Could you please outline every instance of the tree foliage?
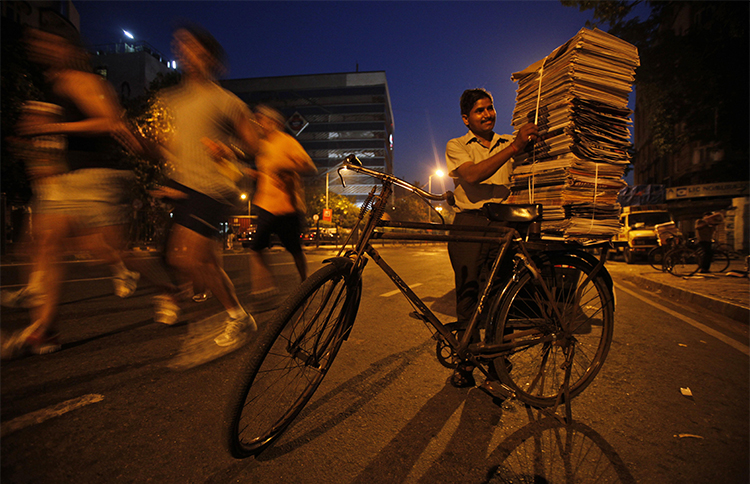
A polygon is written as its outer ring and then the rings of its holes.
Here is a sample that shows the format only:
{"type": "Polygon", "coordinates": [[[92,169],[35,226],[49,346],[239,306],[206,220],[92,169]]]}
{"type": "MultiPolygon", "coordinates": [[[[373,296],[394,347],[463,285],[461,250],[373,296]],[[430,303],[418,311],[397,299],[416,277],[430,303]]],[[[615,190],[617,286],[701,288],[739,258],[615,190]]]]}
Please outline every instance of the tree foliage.
{"type": "Polygon", "coordinates": [[[582,11],[593,10],[593,19],[609,25],[607,31],[638,47],[641,63],[635,79],[639,103],[645,103],[645,111],[649,113],[647,131],[651,134],[653,145],[659,155],[675,152],[691,141],[706,144],[717,143],[724,147],[728,158],[724,168],[730,171],[741,170],[745,177],[748,152],[749,73],[750,43],[748,32],[749,2],[697,2],[560,0],[563,5],[577,7],[582,11]],[[648,17],[644,19],[635,14],[647,11],[648,17]]]}
{"type": "MultiPolygon", "coordinates": [[[[342,227],[351,228],[356,222],[360,209],[351,202],[351,200],[344,196],[334,192],[329,189],[328,198],[328,206],[332,211],[332,225],[338,225],[342,227]]],[[[322,219],[323,211],[326,207],[326,202],[325,183],[317,180],[306,185],[305,198],[307,207],[306,220],[308,226],[314,226],[313,215],[318,214],[322,219]]]]}
{"type": "Polygon", "coordinates": [[[11,142],[23,103],[30,100],[42,100],[43,73],[39,67],[29,61],[22,37],[22,26],[3,18],[1,49],[2,66],[0,106],[0,122],[2,141],[2,163],[0,167],[0,176],[3,191],[11,202],[24,203],[30,199],[31,192],[23,161],[15,155],[12,149],[13,143],[11,142]]]}

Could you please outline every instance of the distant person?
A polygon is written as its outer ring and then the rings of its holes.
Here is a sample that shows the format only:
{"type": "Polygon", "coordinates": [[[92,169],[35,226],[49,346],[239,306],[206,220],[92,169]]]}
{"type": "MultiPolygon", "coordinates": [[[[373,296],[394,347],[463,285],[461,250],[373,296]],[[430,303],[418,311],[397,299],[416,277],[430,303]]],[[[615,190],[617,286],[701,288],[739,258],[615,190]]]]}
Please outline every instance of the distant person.
{"type": "Polygon", "coordinates": [[[64,140],[58,161],[46,160],[27,161],[27,169],[34,188],[35,217],[34,226],[35,240],[33,270],[27,291],[38,293],[32,311],[32,323],[9,341],[3,342],[4,357],[28,353],[41,354],[57,351],[60,347],[56,319],[61,290],[62,268],[60,261],[66,240],[75,235],[87,243],[86,247],[114,267],[116,292],[123,297],[133,292],[137,274],[126,270],[122,258],[131,208],[126,196],[134,174],[116,158],[121,146],[138,153],[142,147],[123,122],[123,111],[111,86],[101,77],[92,72],[87,53],[76,33],[65,24],[48,21],[39,29],[28,29],[26,38],[30,60],[45,68],[45,100],[52,106],[57,106],[57,119],[23,116],[16,130],[21,137],[59,137],[64,140]]]}
{"type": "Polygon", "coordinates": [[[187,25],[174,31],[174,51],[183,76],[179,85],[166,91],[161,97],[173,120],[174,132],[165,146],[171,168],[167,174],[174,184],[175,191],[183,194],[176,196],[172,227],[167,244],[167,261],[180,271],[202,292],[210,291],[227,310],[224,332],[214,340],[218,346],[229,346],[238,342],[243,332],[258,330],[254,318],[246,312],[236,296],[234,286],[222,267],[221,256],[220,223],[226,219],[232,206],[239,198],[235,175],[240,173],[216,148],[238,144],[245,153],[254,154],[258,144],[258,135],[252,123],[253,117],[247,105],[233,94],[219,86],[216,79],[225,71],[225,54],[223,48],[209,32],[196,25],[187,25]]]}
{"type": "Polygon", "coordinates": [[[278,111],[268,106],[260,105],[255,109],[256,119],[263,130],[259,150],[256,157],[257,176],[257,187],[253,200],[253,205],[258,212],[257,231],[251,243],[251,281],[253,293],[256,299],[275,294],[277,290],[263,253],[270,245],[271,234],[277,234],[285,248],[293,257],[300,278],[303,282],[307,276],[307,262],[300,242],[301,228],[301,219],[305,213],[304,191],[301,176],[315,174],[317,170],[309,155],[295,138],[282,131],[284,118],[278,111]]]}
{"type": "Polygon", "coordinates": [[[702,250],[702,258],[700,262],[700,273],[710,273],[711,264],[713,260],[713,239],[716,227],[723,222],[723,215],[718,212],[706,212],[702,218],[696,221],[696,230],[698,237],[698,243],[702,250]]]}
{"type": "MultiPolygon", "coordinates": [[[[489,221],[481,212],[482,206],[489,202],[503,203],[510,193],[511,158],[525,148],[528,142],[536,138],[538,133],[537,125],[527,124],[521,127],[515,139],[498,135],[494,131],[496,116],[493,99],[490,93],[483,89],[465,90],[460,99],[460,110],[462,119],[469,132],[463,136],[447,142],[446,155],[448,174],[453,178],[456,214],[453,224],[482,227],[489,226],[505,226],[505,223],[489,221]]],[[[455,276],[457,324],[459,328],[466,328],[478,303],[481,272],[493,261],[499,247],[494,243],[448,242],[449,255],[455,276]]],[[[452,386],[461,387],[474,386],[473,364],[466,362],[460,364],[450,379],[452,386]]]]}

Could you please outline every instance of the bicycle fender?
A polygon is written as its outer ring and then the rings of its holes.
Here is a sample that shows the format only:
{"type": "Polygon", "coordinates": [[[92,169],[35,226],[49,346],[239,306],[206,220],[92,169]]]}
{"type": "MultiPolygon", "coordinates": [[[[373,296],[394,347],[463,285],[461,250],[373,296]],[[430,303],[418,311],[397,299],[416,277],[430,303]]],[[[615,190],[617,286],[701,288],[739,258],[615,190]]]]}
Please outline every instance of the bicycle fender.
{"type": "MultiPolygon", "coordinates": [[[[593,269],[600,261],[595,256],[587,252],[578,250],[569,250],[565,251],[547,252],[551,254],[569,256],[577,258],[589,264],[593,269]]],[[[606,264],[599,270],[600,274],[613,297],[613,303],[615,300],[615,295],[614,284],[611,276],[607,269],[606,264]]]]}
{"type": "Polygon", "coordinates": [[[323,263],[327,264],[330,263],[342,268],[350,267],[353,263],[352,259],[345,257],[331,257],[333,258],[323,259],[323,263]]]}

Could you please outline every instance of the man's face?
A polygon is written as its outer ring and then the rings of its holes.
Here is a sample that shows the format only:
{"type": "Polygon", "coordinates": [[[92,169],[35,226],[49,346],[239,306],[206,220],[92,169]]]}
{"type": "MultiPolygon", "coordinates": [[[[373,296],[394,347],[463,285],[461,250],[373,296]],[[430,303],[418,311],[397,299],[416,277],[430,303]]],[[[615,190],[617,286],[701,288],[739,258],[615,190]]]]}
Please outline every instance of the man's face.
{"type": "Polygon", "coordinates": [[[491,133],[494,128],[496,117],[493,101],[489,98],[482,98],[475,103],[468,115],[462,115],[465,125],[474,133],[479,135],[491,133]]]}

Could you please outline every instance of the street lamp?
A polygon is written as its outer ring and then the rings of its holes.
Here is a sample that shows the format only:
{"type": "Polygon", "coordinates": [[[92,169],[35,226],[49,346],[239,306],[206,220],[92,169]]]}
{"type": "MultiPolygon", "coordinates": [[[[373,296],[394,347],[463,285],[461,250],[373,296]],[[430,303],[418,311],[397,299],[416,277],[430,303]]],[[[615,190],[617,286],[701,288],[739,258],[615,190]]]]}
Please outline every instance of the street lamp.
{"type": "Polygon", "coordinates": [[[433,174],[429,175],[428,180],[428,190],[431,194],[432,193],[431,184],[431,180],[433,176],[437,176],[437,177],[441,178],[444,176],[444,172],[441,170],[435,170],[437,171],[433,174]]]}
{"type": "Polygon", "coordinates": [[[251,214],[252,201],[251,197],[247,194],[246,193],[242,193],[240,196],[240,199],[244,201],[245,200],[247,200],[248,204],[248,216],[252,215],[251,214]]]}
{"type": "MultiPolygon", "coordinates": [[[[433,176],[438,176],[436,177],[442,178],[444,175],[444,171],[437,169],[434,174],[429,175],[428,180],[428,192],[432,193],[431,182],[433,176]]],[[[432,203],[432,201],[431,200],[428,200],[429,205],[428,210],[428,215],[427,219],[429,223],[431,219],[432,203]]]]}

